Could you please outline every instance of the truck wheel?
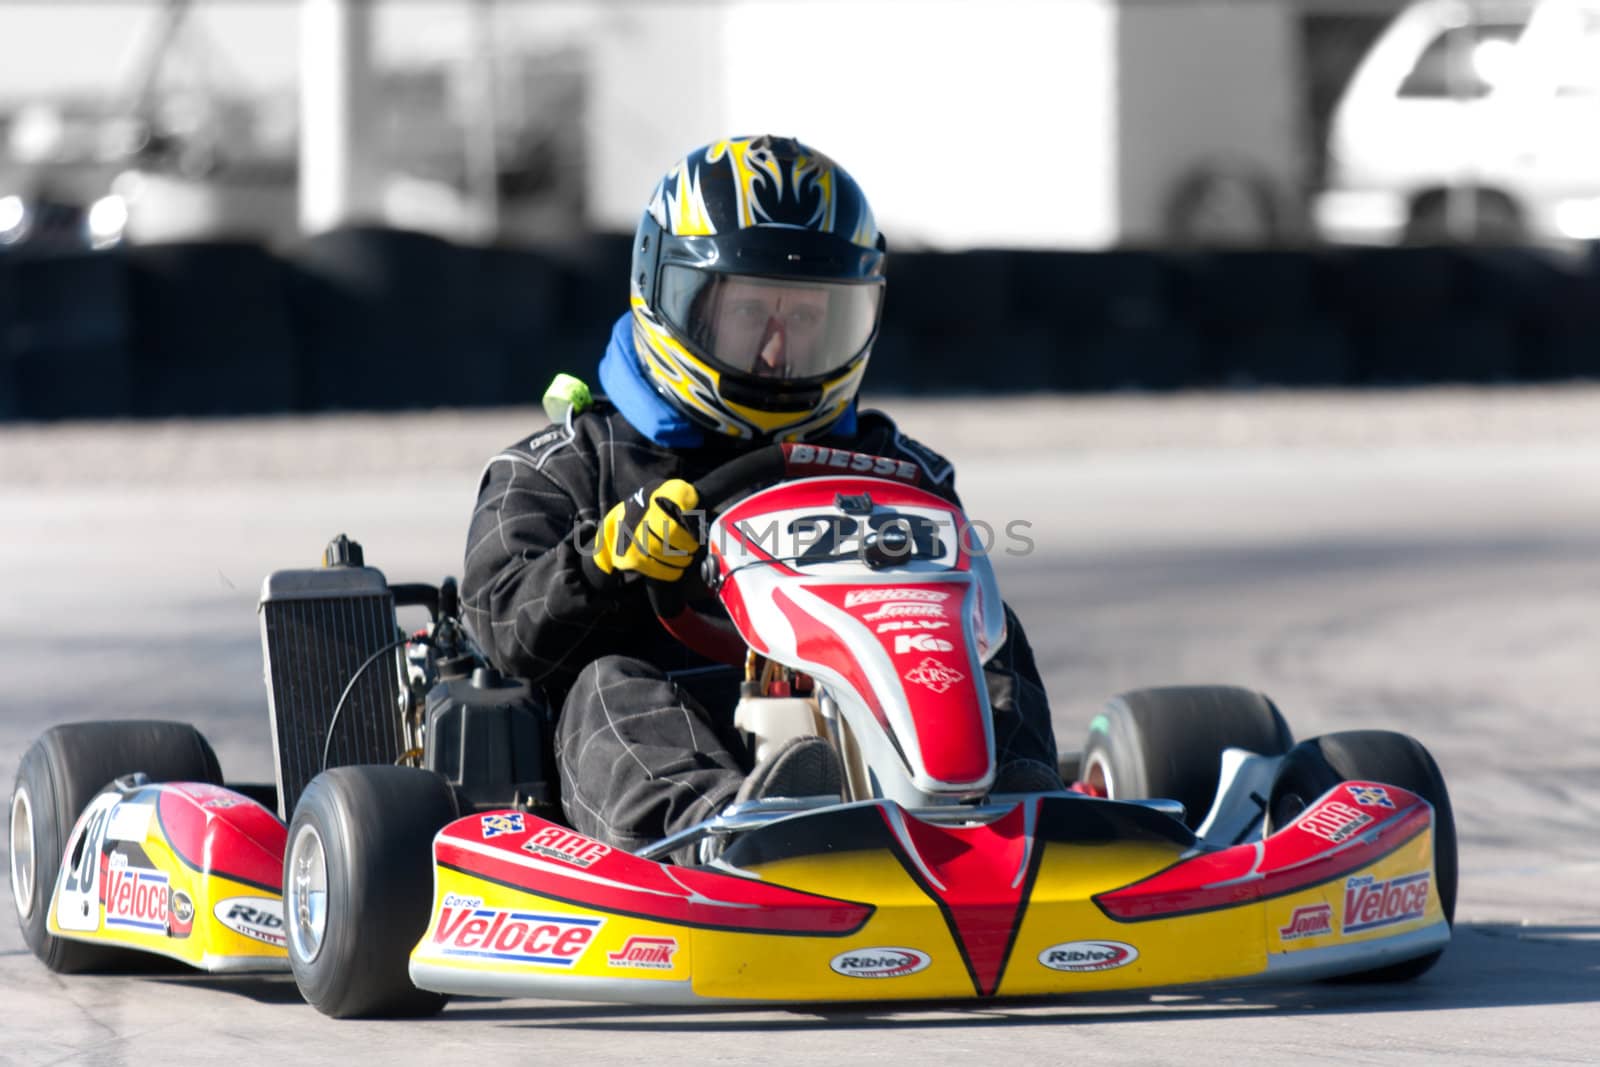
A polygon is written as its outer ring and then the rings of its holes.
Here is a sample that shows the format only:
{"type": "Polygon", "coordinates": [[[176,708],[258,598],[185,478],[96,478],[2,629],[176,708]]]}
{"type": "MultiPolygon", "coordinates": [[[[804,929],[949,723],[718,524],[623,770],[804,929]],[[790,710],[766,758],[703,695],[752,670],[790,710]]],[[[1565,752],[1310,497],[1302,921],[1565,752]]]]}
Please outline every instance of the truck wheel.
{"type": "Polygon", "coordinates": [[[190,724],[158,721],[105,721],[58,725],[48,730],[22,755],[12,795],[9,828],[10,880],[20,928],[30,950],[55,973],[81,973],[115,966],[128,958],[127,950],[69,940],[49,934],[47,919],[65,848],[78,817],[105,785],[124,775],[143,771],[152,782],[191,781],[220,785],[223,780],[216,756],[204,737],[190,724]]]}
{"type": "Polygon", "coordinates": [[[428,926],[433,894],[432,840],[434,833],[460,814],[454,793],[445,779],[430,771],[382,764],[334,768],[315,777],[301,795],[289,827],[284,873],[284,907],[289,961],[302,996],[322,1013],[334,1017],[419,1017],[439,1012],[447,997],[418,989],[409,981],[409,954],[428,926]]]}
{"type": "Polygon", "coordinates": [[[1268,247],[1284,243],[1291,228],[1279,182],[1264,168],[1243,158],[1205,160],[1188,168],[1171,184],[1163,205],[1163,233],[1167,243],[1182,248],[1268,247]]]}
{"type": "Polygon", "coordinates": [[[1403,238],[1408,244],[1430,246],[1458,244],[1514,245],[1526,243],[1528,239],[1527,225],[1516,203],[1504,193],[1490,189],[1431,190],[1417,197],[1411,206],[1403,238]]]}
{"type": "Polygon", "coordinates": [[[1274,704],[1262,694],[1241,688],[1221,686],[1179,686],[1135,690],[1111,699],[1092,723],[1082,758],[1081,779],[1094,792],[1112,799],[1171,798],[1184,803],[1186,824],[1193,830],[1203,823],[1217,793],[1223,751],[1232,746],[1270,757],[1287,752],[1293,744],[1291,731],[1274,704]]]}
{"type": "MultiPolygon", "coordinates": [[[[1426,799],[1434,808],[1434,853],[1437,888],[1446,920],[1453,925],[1458,876],[1456,835],[1449,793],[1435,761],[1421,743],[1406,735],[1390,731],[1366,730],[1330,734],[1298,744],[1287,756],[1272,789],[1267,816],[1268,834],[1292,821],[1309,804],[1342,781],[1360,779],[1402,787],[1426,799]]],[[[1393,982],[1414,979],[1430,969],[1442,954],[1442,949],[1424,956],[1349,976],[1348,980],[1368,982],[1393,982]]]]}

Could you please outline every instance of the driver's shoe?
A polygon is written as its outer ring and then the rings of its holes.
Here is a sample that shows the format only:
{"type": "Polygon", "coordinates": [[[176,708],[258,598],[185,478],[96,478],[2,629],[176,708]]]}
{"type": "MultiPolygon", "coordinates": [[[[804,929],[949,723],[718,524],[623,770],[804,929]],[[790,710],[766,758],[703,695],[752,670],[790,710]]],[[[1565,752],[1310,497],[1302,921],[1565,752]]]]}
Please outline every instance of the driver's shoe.
{"type": "Polygon", "coordinates": [[[778,797],[796,798],[823,795],[839,797],[842,791],[842,773],[840,761],[832,746],[823,738],[815,735],[790,738],[755,767],[742,784],[735,797],[735,803],[778,797]]]}

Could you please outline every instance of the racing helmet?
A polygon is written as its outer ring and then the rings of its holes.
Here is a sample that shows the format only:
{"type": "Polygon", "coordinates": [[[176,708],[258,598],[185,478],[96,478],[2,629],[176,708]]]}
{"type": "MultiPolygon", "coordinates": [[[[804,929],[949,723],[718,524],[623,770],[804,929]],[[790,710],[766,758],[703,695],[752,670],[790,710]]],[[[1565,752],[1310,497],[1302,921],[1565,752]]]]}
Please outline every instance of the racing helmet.
{"type": "Polygon", "coordinates": [[[789,137],[757,136],[716,141],[694,150],[672,166],[656,185],[635,234],[630,288],[635,352],[645,378],[670,405],[708,430],[751,442],[798,439],[835,422],[854,401],[878,327],[884,291],[884,245],[867,200],[853,179],[826,156],[789,137]]]}

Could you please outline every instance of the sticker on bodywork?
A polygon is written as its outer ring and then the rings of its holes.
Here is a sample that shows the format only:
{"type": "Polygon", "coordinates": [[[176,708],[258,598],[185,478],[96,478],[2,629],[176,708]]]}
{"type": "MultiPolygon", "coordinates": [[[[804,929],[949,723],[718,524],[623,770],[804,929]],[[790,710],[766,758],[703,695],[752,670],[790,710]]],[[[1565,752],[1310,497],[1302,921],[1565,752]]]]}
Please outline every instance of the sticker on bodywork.
{"type": "Polygon", "coordinates": [[[948,591],[916,587],[906,588],[890,587],[888,588],[873,588],[849,591],[845,596],[844,607],[851,608],[868,604],[876,604],[888,601],[917,602],[930,602],[939,603],[949,600],[954,593],[948,591]]]}
{"type": "Polygon", "coordinates": [[[489,840],[502,835],[524,832],[524,817],[521,813],[503,814],[488,814],[481,817],[481,833],[484,840],[489,840]]]}
{"type": "Polygon", "coordinates": [[[1038,963],[1052,970],[1081,973],[1111,970],[1128,965],[1139,957],[1139,951],[1132,945],[1116,941],[1101,940],[1097,941],[1076,941],[1056,944],[1045,949],[1038,956],[1038,963]]]}
{"type": "Polygon", "coordinates": [[[1278,930],[1280,940],[1287,941],[1333,933],[1331,905],[1324,903],[1316,905],[1297,907],[1292,914],[1287,924],[1278,930]]]}
{"type": "Polygon", "coordinates": [[[959,682],[965,680],[966,675],[955,668],[929,657],[924,657],[916,667],[905,672],[903,677],[908,681],[924,686],[936,694],[942,694],[959,682]]]}
{"type": "Polygon", "coordinates": [[[1302,830],[1335,844],[1340,844],[1354,836],[1367,826],[1374,822],[1373,816],[1343,802],[1330,800],[1321,804],[1297,821],[1296,825],[1302,830]]]}
{"type": "Polygon", "coordinates": [[[1349,934],[1421,918],[1426,913],[1432,872],[1423,871],[1380,881],[1369,875],[1347,879],[1344,898],[1343,931],[1349,934]]]}
{"type": "Polygon", "coordinates": [[[113,863],[107,870],[105,893],[105,924],[107,928],[129,929],[165,934],[168,929],[168,908],[170,892],[168,877],[164,872],[113,863]]]}
{"type": "Polygon", "coordinates": [[[489,908],[456,907],[446,903],[440,909],[432,940],[444,956],[506,960],[566,968],[574,966],[583,956],[603,924],[604,919],[565,915],[549,915],[489,908]]]}
{"type": "Polygon", "coordinates": [[[611,847],[576,832],[553,826],[546,826],[528,838],[520,847],[531,854],[581,868],[588,868],[611,852],[611,847]]]}
{"type": "Polygon", "coordinates": [[[610,967],[670,970],[673,965],[673,957],[679,947],[676,939],[671,937],[633,935],[619,949],[607,954],[607,963],[610,967]]]}
{"type": "Polygon", "coordinates": [[[903,977],[925,970],[931,963],[931,957],[920,950],[896,947],[874,947],[849,951],[835,956],[830,962],[831,970],[843,976],[855,978],[878,979],[903,977]]]}
{"type": "Polygon", "coordinates": [[[195,909],[192,900],[188,894],[180,890],[176,890],[171,893],[168,915],[168,936],[178,939],[187,938],[192,932],[195,909]]]}
{"type": "Polygon", "coordinates": [[[224,926],[243,936],[277,947],[286,947],[286,936],[282,914],[281,900],[259,897],[230,897],[218,901],[214,908],[214,916],[224,926]]]}
{"type": "Polygon", "coordinates": [[[1380,807],[1392,810],[1396,808],[1386,789],[1381,786],[1373,785],[1351,785],[1346,787],[1348,792],[1356,803],[1368,807],[1380,807]]]}

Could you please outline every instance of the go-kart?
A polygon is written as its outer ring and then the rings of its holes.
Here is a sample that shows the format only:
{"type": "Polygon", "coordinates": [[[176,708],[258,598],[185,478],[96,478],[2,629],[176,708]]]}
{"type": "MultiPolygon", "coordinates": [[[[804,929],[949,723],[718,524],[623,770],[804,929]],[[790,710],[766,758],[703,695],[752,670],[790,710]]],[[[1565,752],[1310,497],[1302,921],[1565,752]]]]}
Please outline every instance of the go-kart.
{"type": "Polygon", "coordinates": [[[703,582],[717,613],[670,585],[651,588],[661,623],[691,647],[743,674],[735,720],[757,756],[797,734],[828,738],[844,767],[842,795],[752,800],[632,854],[576,832],[563,822],[549,757],[550,716],[527,685],[495,676],[456,622],[453,586],[391,586],[341,539],[324,570],[277,572],[263,586],[262,629],[278,781],[271,786],[225,787],[204,739],[182,724],[82,724],[54,728],[25,755],[12,805],[12,886],[29,946],[54,970],[95,967],[108,947],[164,952],[209,970],[289,966],[309,1002],[335,1017],[436,1012],[451,994],[671,1003],[969,998],[1339,976],[1398,981],[1426,972],[1449,941],[1456,887],[1455,835],[1447,791],[1434,761],[1417,741],[1388,731],[1342,732],[1295,744],[1279,709],[1257,692],[1213,685],[1137,690],[1112,700],[1092,723],[1084,750],[1062,762],[1070,789],[1028,794],[995,793],[995,747],[982,666],[1006,639],[1002,603],[990,563],[960,509],[921,486],[914,463],[814,446],[782,444],[747,454],[696,483],[706,514],[703,582]],[[430,625],[409,636],[395,628],[396,604],[427,607],[430,625]]]}

